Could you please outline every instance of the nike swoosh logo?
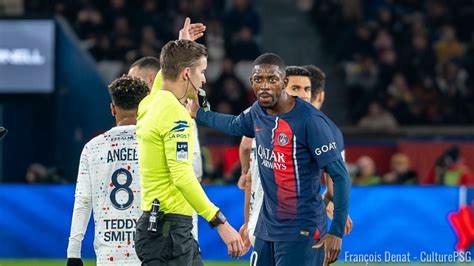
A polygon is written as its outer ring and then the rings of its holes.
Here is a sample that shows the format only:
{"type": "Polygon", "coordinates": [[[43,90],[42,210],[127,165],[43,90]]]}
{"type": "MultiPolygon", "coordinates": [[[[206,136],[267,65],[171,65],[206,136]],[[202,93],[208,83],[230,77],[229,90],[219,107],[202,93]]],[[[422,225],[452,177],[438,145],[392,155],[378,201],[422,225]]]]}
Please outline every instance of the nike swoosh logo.
{"type": "Polygon", "coordinates": [[[255,129],[256,132],[264,130],[263,128],[257,127],[255,129]]]}

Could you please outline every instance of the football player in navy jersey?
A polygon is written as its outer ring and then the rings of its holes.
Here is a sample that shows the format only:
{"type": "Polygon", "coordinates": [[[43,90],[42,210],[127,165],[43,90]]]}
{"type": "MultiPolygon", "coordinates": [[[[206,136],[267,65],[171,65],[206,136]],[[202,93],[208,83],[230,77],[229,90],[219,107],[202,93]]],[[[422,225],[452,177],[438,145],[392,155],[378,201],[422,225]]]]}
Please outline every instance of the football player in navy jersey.
{"type": "Polygon", "coordinates": [[[255,248],[251,258],[253,265],[326,265],[337,260],[340,253],[349,204],[350,180],[335,138],[330,129],[330,120],[324,114],[302,99],[288,95],[284,89],[289,81],[285,76],[285,65],[282,59],[274,54],[265,54],[255,59],[250,81],[258,101],[238,116],[226,115],[204,111],[193,101],[189,106],[191,115],[200,123],[232,135],[256,137],[256,154],[264,195],[264,199],[255,232],[255,248]],[[331,227],[327,232],[327,217],[321,195],[319,178],[321,168],[330,174],[334,184],[334,218],[331,227]]]}

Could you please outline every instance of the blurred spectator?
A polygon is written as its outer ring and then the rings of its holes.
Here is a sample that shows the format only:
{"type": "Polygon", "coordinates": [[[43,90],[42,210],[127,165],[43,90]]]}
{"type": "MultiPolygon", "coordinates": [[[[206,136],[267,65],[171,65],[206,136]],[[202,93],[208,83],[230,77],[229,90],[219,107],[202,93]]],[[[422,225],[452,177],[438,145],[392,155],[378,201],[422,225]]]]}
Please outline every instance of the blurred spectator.
{"type": "Polygon", "coordinates": [[[468,78],[468,73],[463,69],[459,67],[459,65],[452,61],[442,64],[440,74],[436,80],[437,85],[443,94],[447,95],[449,97],[454,97],[458,95],[460,96],[464,96],[468,94],[468,89],[466,86],[466,82],[468,78]]]}
{"type": "Polygon", "coordinates": [[[377,185],[381,183],[381,179],[376,173],[375,163],[374,162],[370,157],[366,156],[363,156],[358,159],[356,163],[357,171],[355,175],[352,179],[352,184],[357,185],[377,185]]]}
{"type": "Polygon", "coordinates": [[[441,64],[447,63],[449,60],[460,57],[465,54],[465,49],[462,43],[457,39],[455,29],[451,26],[444,26],[441,33],[441,37],[439,41],[435,45],[435,50],[438,63],[441,64]]]}
{"type": "Polygon", "coordinates": [[[153,0],[144,0],[141,9],[139,9],[134,17],[135,22],[137,26],[141,28],[146,27],[153,27],[156,35],[155,37],[160,40],[164,41],[172,38],[169,28],[171,27],[165,17],[161,15],[160,10],[158,10],[157,1],[153,0]]]}
{"type": "Polygon", "coordinates": [[[396,128],[398,124],[393,115],[385,110],[378,102],[372,102],[369,106],[368,113],[359,121],[358,126],[369,130],[378,131],[390,130],[396,128]]]}
{"type": "Polygon", "coordinates": [[[127,17],[121,16],[123,17],[117,17],[114,22],[114,27],[112,32],[110,36],[111,45],[112,49],[111,55],[112,59],[123,60],[123,57],[127,51],[131,50],[135,45],[134,39],[132,33],[130,26],[129,21],[127,17]]]}
{"type": "Polygon", "coordinates": [[[66,181],[62,176],[62,175],[58,169],[54,168],[47,168],[41,164],[37,163],[34,163],[29,166],[26,172],[25,178],[26,182],[30,184],[51,183],[66,183],[66,181]]]}
{"type": "Polygon", "coordinates": [[[468,26],[474,22],[474,13],[471,1],[458,1],[452,3],[445,1],[392,1],[388,0],[368,1],[344,1],[322,0],[315,2],[311,13],[330,51],[337,47],[335,56],[344,70],[345,83],[348,93],[351,121],[356,124],[364,114],[364,110],[370,101],[377,100],[383,103],[388,103],[389,111],[396,115],[400,124],[440,124],[445,123],[468,124],[474,121],[474,109],[472,89],[461,89],[474,86],[474,55],[474,34],[468,26]],[[394,95],[386,92],[387,87],[392,86],[396,75],[404,75],[406,86],[411,92],[412,104],[407,106],[399,105],[393,106],[394,95]],[[453,62],[458,62],[454,65],[446,65],[453,62]]]}
{"type": "Polygon", "coordinates": [[[417,175],[415,171],[411,170],[411,165],[410,160],[407,155],[401,153],[397,153],[392,156],[390,163],[391,171],[383,176],[383,184],[418,184],[417,175]]]}
{"type": "Polygon", "coordinates": [[[121,17],[126,18],[128,22],[129,17],[127,17],[133,13],[131,9],[132,8],[127,7],[126,2],[126,0],[109,0],[109,4],[105,10],[103,11],[107,27],[111,29],[115,23],[116,25],[116,20],[121,17]]]}
{"type": "Polygon", "coordinates": [[[427,180],[428,184],[434,184],[455,186],[459,185],[474,186],[474,177],[471,171],[464,161],[460,155],[460,151],[457,146],[453,146],[447,150],[437,159],[433,168],[429,174],[427,180]]]}
{"type": "Polygon", "coordinates": [[[433,51],[429,45],[428,39],[425,34],[417,34],[413,36],[411,42],[411,46],[407,47],[404,52],[405,54],[402,58],[403,64],[406,68],[407,77],[411,82],[415,83],[420,84],[422,80],[426,77],[434,75],[435,56],[433,51]]]}
{"type": "Polygon", "coordinates": [[[237,35],[234,41],[232,41],[229,47],[229,53],[228,51],[229,56],[234,62],[243,61],[252,61],[259,56],[260,52],[257,44],[253,37],[251,29],[247,27],[243,27],[237,35]]]}
{"type": "Polygon", "coordinates": [[[225,59],[223,65],[223,71],[221,75],[213,85],[212,91],[209,97],[211,102],[218,103],[216,106],[216,111],[225,113],[230,114],[238,114],[248,107],[250,104],[247,100],[247,91],[244,85],[238,79],[234,72],[234,65],[231,59],[225,59]]]}
{"type": "Polygon", "coordinates": [[[75,26],[77,33],[81,39],[88,39],[94,34],[100,33],[103,29],[103,19],[101,13],[91,4],[86,4],[83,8],[79,10],[76,21],[75,26]]]}
{"type": "Polygon", "coordinates": [[[249,0],[233,0],[232,6],[230,10],[224,15],[224,25],[225,39],[231,41],[237,38],[238,33],[241,32],[242,28],[247,27],[251,30],[252,33],[256,34],[260,34],[260,20],[259,16],[252,6],[249,0]]]}
{"type": "Polygon", "coordinates": [[[145,26],[142,28],[141,37],[141,41],[142,45],[146,45],[151,47],[154,51],[158,53],[161,49],[161,48],[164,44],[163,41],[159,40],[157,37],[155,30],[152,26],[145,26]]]}
{"type": "Polygon", "coordinates": [[[205,37],[206,41],[206,46],[208,50],[208,54],[209,60],[215,61],[219,61],[223,59],[225,55],[225,42],[221,23],[218,19],[214,18],[209,21],[207,25],[205,37]]]}
{"type": "Polygon", "coordinates": [[[345,84],[349,90],[349,99],[357,99],[357,101],[352,101],[350,105],[353,116],[358,117],[362,116],[368,103],[371,101],[375,91],[375,87],[378,80],[378,69],[372,58],[368,56],[357,56],[355,61],[351,62],[347,62],[344,66],[345,78],[345,84]]]}
{"type": "Polygon", "coordinates": [[[397,121],[405,123],[409,123],[409,119],[418,112],[418,109],[412,107],[416,106],[415,105],[419,106],[419,104],[415,102],[415,98],[411,89],[408,85],[407,81],[402,73],[396,73],[392,81],[389,85],[386,92],[388,95],[387,104],[388,108],[396,117],[397,121]]]}

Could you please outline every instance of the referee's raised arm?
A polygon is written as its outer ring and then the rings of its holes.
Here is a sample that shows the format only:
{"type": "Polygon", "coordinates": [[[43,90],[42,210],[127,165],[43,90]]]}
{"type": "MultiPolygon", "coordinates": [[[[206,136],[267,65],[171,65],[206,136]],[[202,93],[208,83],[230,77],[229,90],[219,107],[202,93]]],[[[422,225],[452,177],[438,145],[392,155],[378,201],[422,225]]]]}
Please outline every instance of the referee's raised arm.
{"type": "Polygon", "coordinates": [[[204,46],[189,40],[180,40],[167,43],[161,51],[160,61],[163,80],[162,88],[153,95],[142,115],[138,117],[137,126],[137,141],[138,139],[142,199],[141,206],[144,213],[137,223],[135,248],[140,259],[144,264],[161,265],[192,265],[192,261],[199,252],[191,233],[192,227],[192,216],[194,210],[206,219],[212,227],[217,227],[218,232],[228,248],[228,254],[232,257],[240,257],[244,248],[240,236],[232,226],[227,222],[225,217],[219,210],[208,198],[195,176],[192,165],[192,160],[194,148],[194,139],[193,122],[184,105],[187,99],[197,99],[197,91],[205,82],[204,72],[207,67],[207,51],[204,46]]]}

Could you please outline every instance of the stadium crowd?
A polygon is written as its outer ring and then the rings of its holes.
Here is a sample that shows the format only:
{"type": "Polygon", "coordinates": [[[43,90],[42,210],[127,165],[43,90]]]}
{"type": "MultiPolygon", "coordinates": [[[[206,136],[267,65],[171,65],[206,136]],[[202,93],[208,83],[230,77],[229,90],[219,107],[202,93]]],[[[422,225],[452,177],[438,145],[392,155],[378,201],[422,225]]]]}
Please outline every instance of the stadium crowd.
{"type": "Polygon", "coordinates": [[[72,26],[80,39],[82,46],[90,52],[99,64],[99,70],[117,69],[116,72],[104,75],[112,79],[126,72],[131,64],[141,57],[150,56],[158,57],[162,46],[169,41],[175,39],[181,27],[185,17],[190,17],[192,21],[203,23],[207,26],[206,33],[199,41],[208,46],[209,56],[209,65],[206,74],[208,81],[206,88],[210,102],[215,103],[213,109],[223,113],[239,113],[253,102],[253,93],[248,89],[246,61],[253,61],[260,53],[260,47],[258,43],[261,25],[260,17],[253,7],[250,0],[219,1],[215,0],[180,0],[176,1],[160,0],[142,0],[138,1],[122,0],[99,1],[83,0],[68,1],[64,0],[53,0],[53,4],[48,1],[29,1],[25,3],[27,13],[35,14],[42,13],[53,13],[63,15],[72,26]]]}
{"type": "MultiPolygon", "coordinates": [[[[474,21],[474,9],[470,1],[460,0],[453,6],[446,0],[415,1],[411,0],[298,0],[308,9],[316,28],[323,36],[326,49],[337,58],[337,68],[348,92],[350,122],[368,129],[388,129],[404,125],[423,125],[469,124],[474,122],[474,34],[470,26],[474,21]]],[[[259,43],[261,31],[260,17],[250,0],[219,1],[215,0],[141,0],[137,1],[123,0],[96,1],[86,0],[61,0],[45,1],[31,0],[24,3],[25,12],[29,14],[50,13],[60,14],[65,17],[80,38],[81,45],[91,53],[99,65],[104,64],[108,70],[114,64],[117,71],[109,76],[115,77],[125,72],[132,62],[144,56],[158,56],[163,44],[175,38],[184,18],[188,16],[194,21],[203,22],[207,27],[206,34],[199,41],[208,46],[209,56],[206,90],[213,109],[222,113],[239,114],[256,99],[248,86],[248,64],[262,52],[259,43]]],[[[373,159],[367,156],[361,157],[349,167],[354,184],[364,185],[391,184],[419,184],[421,179],[429,179],[430,184],[449,184],[444,177],[454,173],[460,177],[458,184],[473,184],[473,176],[458,155],[452,155],[448,163],[440,158],[434,165],[429,178],[419,177],[410,167],[410,158],[403,154],[394,154],[390,162],[390,172],[379,173],[373,159]]],[[[204,148],[204,182],[235,183],[241,170],[237,167],[226,173],[224,164],[213,165],[211,151],[204,148]]],[[[27,179],[29,183],[46,182],[52,178],[31,178],[44,176],[47,171],[35,164],[28,169],[27,179]]],[[[225,137],[224,142],[234,141],[239,139],[225,137]]],[[[208,136],[219,138],[223,137],[207,132],[208,136]]]]}
{"type": "Polygon", "coordinates": [[[418,1],[408,0],[318,0],[313,2],[311,13],[314,22],[327,41],[327,46],[337,56],[338,66],[350,96],[350,119],[362,127],[377,128],[392,128],[398,125],[421,125],[471,124],[474,120],[474,33],[470,27],[474,22],[474,9],[471,1],[459,0],[454,5],[451,1],[439,0],[418,1]]]}

